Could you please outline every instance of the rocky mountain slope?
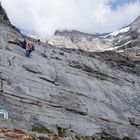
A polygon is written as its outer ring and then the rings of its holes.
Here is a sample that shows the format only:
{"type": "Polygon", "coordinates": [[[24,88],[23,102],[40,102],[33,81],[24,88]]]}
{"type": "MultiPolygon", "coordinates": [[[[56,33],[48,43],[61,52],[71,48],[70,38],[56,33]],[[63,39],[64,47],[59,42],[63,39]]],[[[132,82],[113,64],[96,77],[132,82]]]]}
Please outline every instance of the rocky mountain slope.
{"type": "MultiPolygon", "coordinates": [[[[37,41],[23,35],[19,32],[9,23],[5,23],[3,18],[0,24],[0,109],[5,110],[8,114],[8,119],[3,119],[3,115],[0,116],[0,128],[7,128],[11,133],[11,129],[25,130],[29,133],[33,131],[39,133],[54,133],[65,139],[78,139],[117,140],[124,140],[128,139],[133,140],[140,140],[140,65],[135,63],[125,56],[123,56],[118,53],[112,51],[102,52],[89,52],[81,50],[64,48],[60,48],[47,44],[37,42],[37,41]],[[28,42],[31,42],[35,44],[36,48],[32,54],[31,58],[26,58],[24,55],[24,50],[16,44],[11,43],[11,40],[22,40],[26,38],[28,42]]],[[[5,130],[0,137],[5,140],[5,130]]],[[[2,10],[1,5],[0,8],[2,10]]]]}
{"type": "Polygon", "coordinates": [[[50,44],[51,45],[61,48],[70,48],[81,49],[87,51],[93,52],[98,51],[104,51],[110,48],[111,45],[112,47],[112,39],[108,38],[99,37],[97,34],[97,36],[84,34],[83,33],[74,35],[74,33],[68,32],[68,34],[64,32],[64,34],[62,33],[57,34],[54,36],[44,36],[29,34],[28,36],[33,38],[41,40],[41,42],[50,44]]]}
{"type": "Polygon", "coordinates": [[[111,49],[129,57],[135,61],[137,61],[139,64],[140,56],[140,17],[138,17],[133,23],[128,26],[129,30],[126,32],[118,34],[113,40],[113,47],[111,49]]]}

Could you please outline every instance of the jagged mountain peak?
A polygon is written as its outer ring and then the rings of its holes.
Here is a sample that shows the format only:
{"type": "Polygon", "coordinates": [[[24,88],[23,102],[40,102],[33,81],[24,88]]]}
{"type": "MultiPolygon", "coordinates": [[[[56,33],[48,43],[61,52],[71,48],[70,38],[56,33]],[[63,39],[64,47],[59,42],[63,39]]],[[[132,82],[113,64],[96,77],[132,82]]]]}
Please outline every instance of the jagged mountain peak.
{"type": "Polygon", "coordinates": [[[2,22],[6,22],[10,23],[10,21],[6,13],[6,12],[2,6],[1,1],[0,3],[0,21],[2,22]]]}
{"type": "Polygon", "coordinates": [[[100,37],[105,35],[109,33],[102,33],[104,34],[96,33],[92,34],[86,33],[76,30],[56,30],[54,34],[56,36],[62,36],[75,37],[100,37]]]}
{"type": "Polygon", "coordinates": [[[19,32],[21,31],[11,23],[4,8],[3,9],[2,5],[0,1],[0,23],[4,23],[4,24],[9,26],[13,28],[15,30],[19,32]]]}

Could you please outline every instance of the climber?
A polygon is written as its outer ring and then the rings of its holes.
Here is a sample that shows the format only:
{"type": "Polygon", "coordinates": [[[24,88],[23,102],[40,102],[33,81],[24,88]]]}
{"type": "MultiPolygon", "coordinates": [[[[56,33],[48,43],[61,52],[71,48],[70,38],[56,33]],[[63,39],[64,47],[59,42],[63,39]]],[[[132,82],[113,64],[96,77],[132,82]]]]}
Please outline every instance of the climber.
{"type": "Polygon", "coordinates": [[[21,44],[20,44],[23,49],[27,49],[26,48],[27,43],[25,39],[22,43],[21,41],[21,44]]]}
{"type": "Polygon", "coordinates": [[[31,52],[34,50],[34,44],[28,43],[27,47],[26,48],[25,56],[28,57],[30,57],[31,52]]]}

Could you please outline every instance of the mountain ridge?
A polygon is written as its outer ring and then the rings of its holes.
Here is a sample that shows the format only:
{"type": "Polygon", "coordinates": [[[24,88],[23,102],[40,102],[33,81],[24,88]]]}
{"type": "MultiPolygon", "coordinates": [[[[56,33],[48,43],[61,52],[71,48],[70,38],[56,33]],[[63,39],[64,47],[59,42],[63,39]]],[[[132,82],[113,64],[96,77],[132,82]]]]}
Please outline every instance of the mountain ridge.
{"type": "Polygon", "coordinates": [[[83,33],[79,31],[73,30],[69,31],[67,30],[61,31],[57,30],[54,34],[55,35],[50,37],[48,36],[44,36],[32,35],[28,35],[33,38],[38,39],[43,42],[47,42],[51,45],[57,46],[61,48],[65,47],[68,48],[82,49],[88,51],[94,52],[99,51],[106,51],[108,50],[117,51],[119,52],[121,50],[125,52],[127,51],[127,47],[128,48],[131,46],[135,47],[137,43],[138,45],[139,43],[139,29],[138,31],[140,24],[139,17],[138,17],[128,26],[124,28],[122,28],[114,32],[106,34],[91,34],[83,33]],[[132,42],[132,46],[131,44],[132,42]]]}
{"type": "Polygon", "coordinates": [[[97,33],[91,34],[82,32],[77,30],[57,30],[54,32],[54,36],[79,36],[84,37],[82,36],[91,37],[101,37],[106,35],[109,33],[101,33],[103,34],[97,33]]]}

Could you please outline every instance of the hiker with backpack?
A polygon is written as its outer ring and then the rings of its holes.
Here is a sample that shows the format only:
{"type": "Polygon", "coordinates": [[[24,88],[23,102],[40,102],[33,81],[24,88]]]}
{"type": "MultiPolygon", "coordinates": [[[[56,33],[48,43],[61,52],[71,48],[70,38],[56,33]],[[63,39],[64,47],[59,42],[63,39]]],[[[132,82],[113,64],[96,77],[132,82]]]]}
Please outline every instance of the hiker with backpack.
{"type": "Polygon", "coordinates": [[[34,44],[28,43],[26,49],[25,56],[29,58],[31,54],[31,53],[34,49],[34,44]]]}
{"type": "Polygon", "coordinates": [[[25,40],[20,42],[21,49],[22,48],[26,50],[25,52],[25,56],[29,58],[31,54],[31,53],[34,49],[34,44],[32,43],[27,43],[26,38],[25,40]]]}
{"type": "Polygon", "coordinates": [[[26,49],[27,42],[26,39],[20,43],[20,46],[24,49],[26,49]]]}

